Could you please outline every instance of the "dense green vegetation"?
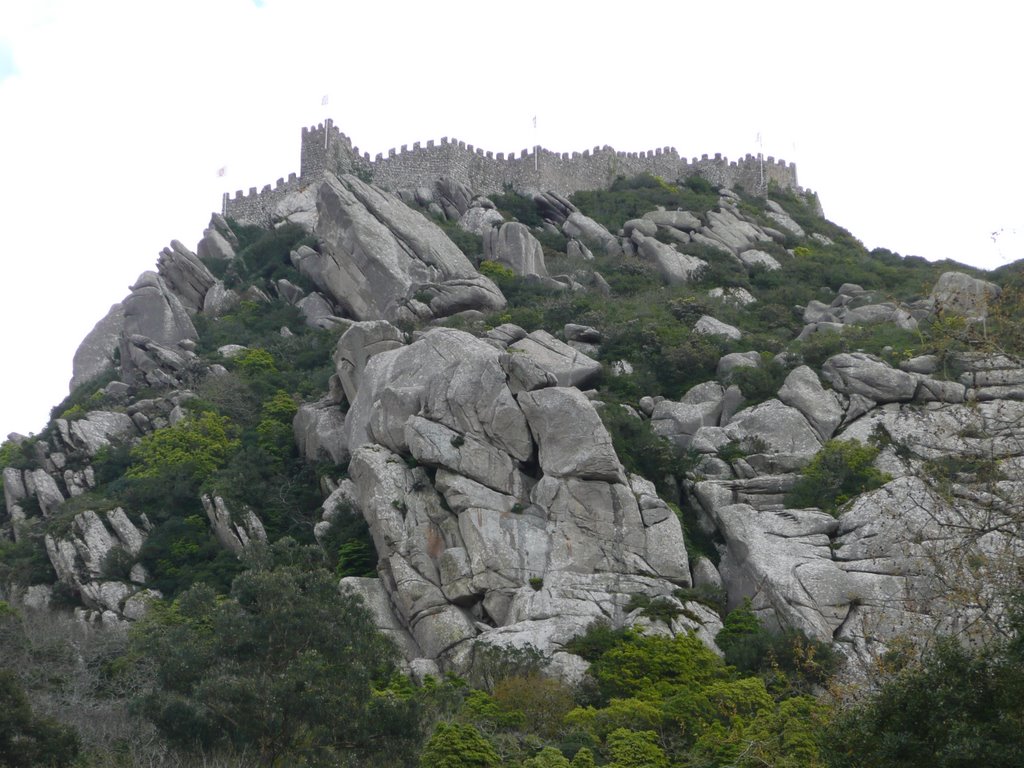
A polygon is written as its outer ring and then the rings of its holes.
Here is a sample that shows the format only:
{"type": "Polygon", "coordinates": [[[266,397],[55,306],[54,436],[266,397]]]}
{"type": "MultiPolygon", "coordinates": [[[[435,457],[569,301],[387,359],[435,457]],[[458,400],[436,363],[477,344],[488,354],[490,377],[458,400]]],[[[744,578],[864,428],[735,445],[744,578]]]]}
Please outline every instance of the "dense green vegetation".
{"type": "Polygon", "coordinates": [[[700,176],[693,176],[678,184],[669,183],[662,179],[647,174],[631,178],[619,177],[613,181],[608,190],[586,191],[577,192],[570,196],[570,201],[592,218],[603,224],[612,232],[618,231],[627,220],[642,217],[644,213],[663,207],[671,210],[678,209],[704,213],[716,206],[718,202],[717,190],[700,176]]]}
{"type": "Polygon", "coordinates": [[[982,765],[994,768],[1019,768],[1024,765],[1024,701],[1019,694],[1024,683],[1024,639],[1020,611],[1023,606],[1018,596],[1016,603],[1016,631],[1013,637],[978,648],[966,648],[949,638],[942,638],[920,659],[893,658],[888,672],[873,695],[838,710],[828,729],[828,764],[837,768],[852,768],[868,765],[879,768],[955,768],[982,765]]]}
{"type": "Polygon", "coordinates": [[[257,750],[261,765],[295,764],[332,765],[349,753],[364,758],[383,751],[401,751],[405,742],[417,743],[418,716],[414,699],[386,690],[394,671],[395,648],[374,629],[370,616],[356,597],[339,592],[335,579],[320,567],[320,550],[307,551],[282,540],[234,580],[229,597],[221,599],[206,585],[193,586],[171,604],[157,607],[133,629],[133,651],[154,667],[155,685],[139,700],[142,713],[170,743],[190,751],[208,751],[219,746],[257,750]]]}

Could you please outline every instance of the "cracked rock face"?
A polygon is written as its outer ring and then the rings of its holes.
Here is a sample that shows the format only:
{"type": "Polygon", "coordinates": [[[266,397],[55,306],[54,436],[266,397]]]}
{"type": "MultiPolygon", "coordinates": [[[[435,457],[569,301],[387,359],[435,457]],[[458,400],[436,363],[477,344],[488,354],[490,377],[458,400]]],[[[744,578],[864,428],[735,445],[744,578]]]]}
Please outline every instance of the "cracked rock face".
{"type": "MultiPolygon", "coordinates": [[[[560,653],[563,645],[598,617],[628,623],[647,621],[639,612],[627,610],[632,594],[678,601],[672,591],[691,582],[679,520],[640,477],[628,481],[593,405],[577,388],[546,385],[514,394],[499,349],[460,331],[437,328],[412,344],[374,354],[364,366],[347,420],[352,456],[344,492],[368,521],[378,553],[381,585],[394,615],[385,622],[391,633],[403,633],[400,644],[411,660],[419,656],[456,671],[467,671],[480,644],[536,647],[561,664],[563,671],[580,667],[560,653]]],[[[669,626],[664,631],[698,630],[712,643],[718,620],[697,607],[669,626]]],[[[374,593],[375,610],[381,610],[382,597],[374,593]]],[[[528,348],[514,355],[529,358],[528,348]]]]}
{"type": "Polygon", "coordinates": [[[409,316],[442,317],[467,309],[495,310],[503,308],[506,302],[499,289],[488,279],[478,274],[471,263],[440,228],[393,196],[348,175],[338,177],[328,174],[318,191],[316,234],[321,244],[321,253],[302,248],[294,256],[297,268],[350,317],[359,320],[394,320],[409,316]]]}
{"type": "MultiPolygon", "coordinates": [[[[898,402],[911,397],[918,380],[866,355],[843,355],[825,363],[838,392],[824,390],[811,369],[795,368],[780,391],[780,398],[737,413],[722,431],[736,438],[757,436],[760,452],[726,462],[709,458],[721,447],[711,426],[700,427],[691,444],[707,455],[704,478],[689,485],[690,496],[703,515],[702,527],[723,537],[718,571],[733,606],[747,599],[766,626],[799,629],[818,640],[835,642],[851,661],[851,674],[863,674],[896,641],[922,642],[938,632],[978,640],[999,631],[1006,619],[999,580],[1021,556],[1019,501],[1024,490],[1024,402],[1003,399],[963,404],[964,391],[939,386],[918,390],[916,402],[898,402]],[[819,511],[786,508],[785,501],[800,468],[817,450],[816,444],[827,438],[884,441],[875,465],[894,478],[880,488],[858,496],[834,518],[819,511]]],[[[990,381],[1014,378],[1017,362],[978,357],[961,361],[966,369],[961,377],[975,395],[990,381]]],[[[663,403],[655,407],[655,416],[683,406],[663,403]]]]}

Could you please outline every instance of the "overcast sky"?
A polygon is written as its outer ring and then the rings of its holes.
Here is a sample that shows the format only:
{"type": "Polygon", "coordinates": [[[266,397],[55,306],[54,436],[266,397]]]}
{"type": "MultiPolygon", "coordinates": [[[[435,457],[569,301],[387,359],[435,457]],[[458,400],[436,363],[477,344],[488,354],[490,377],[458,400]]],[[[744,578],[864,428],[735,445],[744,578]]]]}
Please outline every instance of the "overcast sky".
{"type": "Polygon", "coordinates": [[[992,267],[1024,257],[1018,76],[1023,72],[1018,11],[1013,3],[881,2],[757,2],[472,2],[418,3],[285,0],[99,0],[0,0],[0,291],[2,382],[0,434],[39,432],[50,408],[66,395],[72,356],[82,338],[174,238],[193,248],[225,191],[261,186],[298,169],[300,128],[329,118],[370,155],[417,141],[453,136],[493,152],[514,152],[537,143],[559,152],[608,144],[624,152],[673,145],[686,157],[720,152],[732,158],[757,152],[760,133],[764,152],[797,163],[800,183],[819,192],[827,217],[849,229],[868,246],[992,267]]]}

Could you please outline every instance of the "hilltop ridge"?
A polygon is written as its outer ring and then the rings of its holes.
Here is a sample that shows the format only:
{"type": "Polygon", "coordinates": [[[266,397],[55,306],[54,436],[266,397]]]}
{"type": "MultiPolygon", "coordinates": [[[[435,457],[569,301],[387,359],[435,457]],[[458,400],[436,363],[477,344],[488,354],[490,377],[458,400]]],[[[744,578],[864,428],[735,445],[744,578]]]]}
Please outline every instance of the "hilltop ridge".
{"type": "Polygon", "coordinates": [[[771,184],[801,193],[795,164],[769,157],[750,155],[733,162],[719,153],[686,159],[672,147],[666,146],[642,152],[620,152],[606,145],[578,152],[556,153],[538,146],[509,153],[486,151],[457,139],[442,138],[436,143],[432,140],[379,153],[372,160],[329,120],[301,131],[300,175],[292,173],[270,185],[224,195],[222,214],[242,223],[266,225],[275,206],[285,197],[322,179],[324,172],[356,173],[363,179],[391,192],[432,185],[437,179],[446,178],[466,186],[478,194],[493,194],[509,189],[521,192],[552,192],[565,196],[577,191],[607,189],[616,178],[648,174],[670,179],[681,179],[696,175],[719,187],[740,187],[752,193],[763,195],[771,184]]]}
{"type": "MultiPolygon", "coordinates": [[[[384,765],[409,766],[432,751],[422,728],[503,747],[509,767],[540,768],[596,751],[615,766],[621,744],[645,745],[658,763],[733,765],[756,746],[756,763],[781,764],[799,746],[801,765],[822,766],[830,745],[816,736],[835,690],[868,689],[888,659],[923,657],[938,637],[997,649],[1018,631],[1014,612],[1024,521],[1024,340],[1018,326],[1024,300],[1018,276],[868,250],[849,232],[824,218],[815,195],[797,187],[794,166],[774,164],[781,177],[748,187],[753,166],[718,159],[684,162],[672,151],[623,156],[609,149],[567,157],[491,157],[456,141],[369,160],[330,124],[303,131],[302,173],[273,189],[225,200],[194,249],[175,239],[78,347],[70,393],[38,436],[13,435],[0,447],[5,513],[0,520],[0,589],[29,636],[39,615],[75,628],[69,658],[98,637],[118,648],[102,668],[140,675],[146,722],[184,752],[252,747],[266,763],[314,743],[329,764],[356,749],[342,734],[353,717],[372,733],[392,725],[372,708],[386,705],[416,748],[392,748],[376,735],[359,745],[384,765]],[[258,673],[289,696],[300,725],[285,738],[263,695],[236,696],[258,673]],[[366,702],[339,693],[323,708],[320,681],[347,692],[349,664],[357,664],[366,702]],[[382,660],[371,682],[363,657],[345,652],[353,635],[361,652],[382,660]],[[289,642],[259,622],[270,604],[289,642]],[[310,619],[321,647],[294,647],[310,619]],[[552,713],[528,719],[535,691],[552,713]],[[388,648],[405,677],[392,677],[388,648]],[[411,701],[426,703],[416,726],[411,701]],[[199,729],[179,728],[183,710],[199,729]]],[[[109,731],[80,725],[99,750],[151,737],[123,699],[103,693],[118,722],[109,731]]],[[[81,722],[82,702],[48,699],[67,676],[48,668],[43,684],[24,663],[16,679],[65,722],[81,722]]]]}

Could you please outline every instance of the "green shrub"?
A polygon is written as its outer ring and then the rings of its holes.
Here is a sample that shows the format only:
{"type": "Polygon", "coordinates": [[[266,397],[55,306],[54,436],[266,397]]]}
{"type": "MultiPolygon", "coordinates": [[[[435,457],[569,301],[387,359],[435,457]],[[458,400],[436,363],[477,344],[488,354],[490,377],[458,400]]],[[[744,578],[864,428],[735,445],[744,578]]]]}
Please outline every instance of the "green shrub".
{"type": "Polygon", "coordinates": [[[235,234],[239,236],[240,246],[236,256],[226,267],[219,266],[217,271],[223,271],[223,280],[227,287],[236,289],[255,284],[261,285],[285,278],[309,290],[315,287],[291,265],[290,253],[303,245],[315,247],[317,243],[302,226],[290,223],[268,230],[244,226],[235,234]]]}
{"type": "Polygon", "coordinates": [[[76,732],[70,727],[60,724],[51,718],[33,713],[28,697],[12,670],[0,669],[0,712],[4,713],[0,719],[0,765],[16,768],[30,768],[34,766],[47,766],[51,768],[63,768],[72,764],[80,749],[80,741],[76,732]]]}
{"type": "Polygon", "coordinates": [[[35,584],[47,584],[55,581],[56,575],[46,553],[41,522],[39,518],[30,518],[19,524],[18,541],[0,540],[0,583],[27,586],[35,584]]]}
{"type": "Polygon", "coordinates": [[[668,598],[662,597],[651,598],[643,594],[633,594],[626,607],[627,613],[636,610],[640,610],[640,614],[653,621],[659,621],[669,626],[676,617],[685,611],[668,598]]]}
{"type": "Polygon", "coordinates": [[[854,440],[829,440],[804,469],[801,476],[785,500],[788,507],[815,507],[834,515],[838,513],[840,507],[855,496],[882,486],[892,478],[888,475],[875,468],[872,464],[879,452],[879,448],[854,440]]]}
{"type": "Polygon", "coordinates": [[[607,404],[598,411],[601,419],[611,436],[616,453],[628,472],[639,474],[651,481],[664,493],[670,497],[676,496],[672,478],[677,484],[695,464],[696,457],[684,451],[669,440],[654,433],[649,421],[638,419],[621,406],[607,404]]]}
{"type": "Polygon", "coordinates": [[[184,518],[173,517],[157,525],[147,538],[140,553],[139,560],[147,569],[152,576],[149,586],[160,591],[167,597],[172,597],[198,583],[203,583],[220,593],[226,592],[232,581],[243,569],[242,564],[234,554],[223,548],[211,533],[206,517],[196,514],[184,518]]]}
{"type": "Polygon", "coordinates": [[[645,213],[655,210],[660,206],[670,210],[678,209],[689,210],[695,213],[704,213],[718,205],[718,194],[711,189],[704,188],[700,182],[694,181],[692,187],[689,178],[683,187],[667,183],[663,180],[649,174],[643,174],[631,178],[619,177],[615,179],[608,190],[574,192],[568,199],[586,215],[601,223],[613,232],[619,231],[627,220],[640,217],[645,213]]]}
{"type": "Polygon", "coordinates": [[[132,464],[127,473],[127,477],[140,479],[164,477],[172,473],[188,472],[199,485],[225,464],[226,460],[239,444],[238,440],[232,437],[232,424],[227,418],[207,412],[144,436],[131,452],[132,464]]]}
{"type": "Polygon", "coordinates": [[[1022,736],[1024,701],[1019,693],[1024,685],[1024,658],[1012,644],[997,643],[982,649],[963,648],[956,638],[939,638],[921,662],[909,666],[885,682],[872,696],[839,713],[827,730],[828,764],[836,768],[958,768],[977,765],[998,768],[1018,768],[1024,764],[1024,740],[1022,736]]]}
{"type": "Polygon", "coordinates": [[[258,347],[244,350],[232,359],[232,367],[236,368],[241,374],[251,377],[263,374],[274,373],[278,371],[273,355],[266,350],[258,347]]]}
{"type": "Polygon", "coordinates": [[[496,208],[506,216],[532,228],[542,226],[544,221],[532,197],[521,194],[511,189],[507,189],[504,193],[490,196],[491,201],[495,204],[496,208]]]}
{"type": "Polygon", "coordinates": [[[612,648],[624,641],[630,630],[623,628],[615,629],[607,620],[594,620],[583,634],[572,639],[565,646],[566,651],[580,656],[589,662],[593,662],[612,648]]]}
{"type": "Polygon", "coordinates": [[[773,359],[762,359],[760,366],[745,366],[734,368],[728,375],[724,383],[733,384],[739,387],[748,406],[776,397],[788,374],[787,368],[773,359]]]}
{"type": "Polygon", "coordinates": [[[408,749],[421,739],[415,700],[384,692],[394,670],[395,647],[373,627],[372,617],[358,596],[339,590],[334,575],[312,566],[307,552],[286,542],[272,546],[252,568],[234,579],[229,597],[219,597],[212,589],[196,586],[181,595],[171,605],[159,605],[132,628],[132,652],[155,670],[156,682],[140,695],[139,710],[171,744],[193,753],[195,759],[222,744],[255,753],[261,765],[323,765],[360,764],[387,749],[408,749]]]}
{"type": "Polygon", "coordinates": [[[838,668],[841,657],[829,644],[810,639],[801,631],[789,629],[779,632],[770,632],[763,627],[751,609],[748,599],[743,604],[728,613],[723,621],[723,627],[714,640],[725,655],[726,663],[737,668],[740,672],[765,676],[771,689],[788,694],[809,692],[816,686],[824,684],[838,668]]]}

